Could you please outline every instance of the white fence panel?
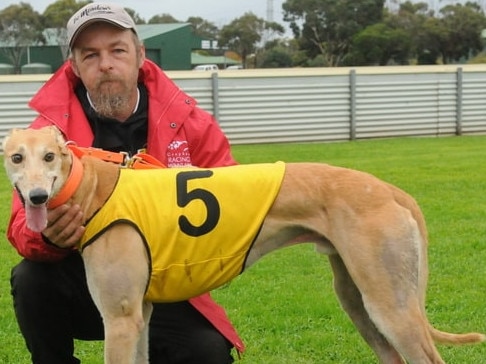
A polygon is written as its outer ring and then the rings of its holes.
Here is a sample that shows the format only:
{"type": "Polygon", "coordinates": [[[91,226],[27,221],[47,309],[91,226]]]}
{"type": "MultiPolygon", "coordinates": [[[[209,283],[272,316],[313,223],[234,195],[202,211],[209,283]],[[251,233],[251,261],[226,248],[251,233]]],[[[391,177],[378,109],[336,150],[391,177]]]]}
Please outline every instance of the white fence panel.
{"type": "MultiPolygon", "coordinates": [[[[173,71],[167,73],[182,89],[197,99],[200,106],[215,115],[232,144],[242,144],[284,142],[320,142],[383,137],[459,135],[486,132],[486,65],[462,65],[458,66],[425,66],[288,69],[221,71],[215,72],[173,71]]],[[[0,138],[12,127],[25,127],[35,118],[35,113],[27,107],[27,102],[51,75],[0,76],[0,138]]]]}

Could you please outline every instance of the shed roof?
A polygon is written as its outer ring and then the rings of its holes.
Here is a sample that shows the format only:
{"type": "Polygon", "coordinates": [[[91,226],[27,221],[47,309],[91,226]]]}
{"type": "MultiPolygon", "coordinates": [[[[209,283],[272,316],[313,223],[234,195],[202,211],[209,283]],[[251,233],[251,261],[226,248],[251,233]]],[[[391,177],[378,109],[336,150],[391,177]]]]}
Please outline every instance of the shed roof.
{"type": "Polygon", "coordinates": [[[137,25],[137,32],[141,40],[144,40],[152,37],[171,32],[175,30],[190,26],[190,23],[170,23],[168,24],[141,24],[137,25]]]}

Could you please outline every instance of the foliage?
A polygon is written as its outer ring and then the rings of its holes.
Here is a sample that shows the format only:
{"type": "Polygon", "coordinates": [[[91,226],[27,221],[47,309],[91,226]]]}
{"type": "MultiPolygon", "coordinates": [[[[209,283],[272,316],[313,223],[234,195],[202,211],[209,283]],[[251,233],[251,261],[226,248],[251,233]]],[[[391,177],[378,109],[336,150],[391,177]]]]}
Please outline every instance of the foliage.
{"type": "Polygon", "coordinates": [[[63,0],[59,0],[48,5],[43,14],[42,13],[44,27],[53,29],[54,35],[59,41],[64,60],[68,57],[69,49],[67,38],[67,34],[66,25],[70,17],[78,10],[87,4],[92,2],[89,1],[63,0]]]}
{"type": "Polygon", "coordinates": [[[241,55],[243,63],[247,69],[247,58],[250,54],[255,53],[257,49],[257,45],[261,42],[266,31],[271,31],[283,34],[284,30],[282,26],[274,22],[267,22],[263,19],[250,12],[243,14],[243,16],[235,19],[229,24],[221,28],[219,39],[219,43],[221,47],[226,47],[237,52],[241,55]]]}
{"type": "Polygon", "coordinates": [[[428,17],[422,25],[423,31],[415,44],[416,50],[416,55],[418,64],[435,64],[440,59],[442,59],[442,49],[448,45],[448,32],[444,25],[443,21],[441,19],[433,17],[428,17]]]}
{"type": "Polygon", "coordinates": [[[481,64],[486,63],[486,53],[484,52],[482,52],[477,55],[469,60],[468,61],[467,63],[470,64],[481,64]]]}
{"type": "Polygon", "coordinates": [[[169,14],[164,13],[162,14],[154,15],[153,17],[149,19],[148,23],[151,24],[165,24],[176,23],[180,23],[182,22],[176,19],[171,15],[169,14]]]}
{"type": "Polygon", "coordinates": [[[347,65],[352,66],[366,65],[407,64],[416,59],[419,64],[449,63],[464,60],[482,50],[481,32],[486,26],[486,18],[478,4],[470,2],[464,4],[448,5],[443,7],[438,15],[433,13],[426,2],[418,2],[406,1],[400,4],[398,12],[380,11],[383,1],[347,1],[337,2],[329,0],[287,0],[283,5],[285,16],[300,44],[300,49],[306,52],[310,60],[319,54],[325,57],[327,66],[347,65]]]}
{"type": "Polygon", "coordinates": [[[145,24],[145,20],[134,10],[130,8],[124,8],[127,13],[132,17],[136,25],[137,24],[145,24]]]}
{"type": "Polygon", "coordinates": [[[367,27],[353,38],[352,46],[352,50],[346,59],[346,63],[358,66],[363,66],[378,65],[382,66],[387,65],[391,62],[398,64],[407,64],[411,46],[411,40],[409,35],[404,29],[394,28],[385,23],[381,22],[367,27]]]}
{"type": "Polygon", "coordinates": [[[45,27],[60,28],[65,28],[68,21],[71,16],[78,10],[84,6],[92,2],[92,1],[61,0],[58,0],[48,5],[43,14],[43,23],[45,27]]]}
{"type": "Polygon", "coordinates": [[[284,20],[289,21],[294,34],[299,40],[302,48],[307,52],[308,56],[312,58],[318,55],[322,55],[326,58],[328,66],[337,66],[341,65],[351,46],[352,37],[367,26],[381,21],[384,4],[384,0],[344,0],[340,1],[330,0],[288,0],[283,4],[284,20]]]}
{"type": "Polygon", "coordinates": [[[288,51],[285,48],[277,46],[264,53],[264,58],[262,62],[260,67],[265,68],[287,68],[292,66],[292,58],[288,51]]]}
{"type": "Polygon", "coordinates": [[[192,28],[194,34],[202,38],[207,39],[217,39],[219,33],[219,29],[215,24],[204,19],[200,17],[189,17],[186,22],[191,24],[192,28]]]}
{"type": "Polygon", "coordinates": [[[440,10],[442,16],[443,28],[447,33],[446,42],[440,43],[440,48],[443,63],[449,63],[453,61],[458,61],[462,58],[468,57],[471,53],[476,54],[480,52],[483,46],[481,38],[481,32],[486,26],[486,19],[479,5],[468,1],[465,5],[459,4],[446,6],[440,10]]]}
{"type": "Polygon", "coordinates": [[[14,66],[17,73],[20,73],[21,59],[27,50],[29,46],[35,43],[43,43],[44,39],[42,33],[43,27],[40,14],[33,10],[32,6],[27,3],[21,2],[18,4],[11,5],[0,11],[0,42],[5,45],[1,49],[14,66]]]}

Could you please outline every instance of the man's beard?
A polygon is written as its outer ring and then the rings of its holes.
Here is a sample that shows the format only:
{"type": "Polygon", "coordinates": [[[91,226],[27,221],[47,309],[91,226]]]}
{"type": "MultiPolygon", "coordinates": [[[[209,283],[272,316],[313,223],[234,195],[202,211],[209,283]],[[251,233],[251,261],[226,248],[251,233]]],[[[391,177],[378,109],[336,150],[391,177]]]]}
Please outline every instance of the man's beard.
{"type": "Polygon", "coordinates": [[[100,81],[94,91],[90,95],[91,100],[96,111],[100,116],[108,118],[117,118],[117,116],[125,114],[129,105],[130,92],[127,86],[122,80],[116,79],[107,79],[107,78],[100,81]],[[121,86],[121,89],[116,90],[113,86],[121,86]]]}

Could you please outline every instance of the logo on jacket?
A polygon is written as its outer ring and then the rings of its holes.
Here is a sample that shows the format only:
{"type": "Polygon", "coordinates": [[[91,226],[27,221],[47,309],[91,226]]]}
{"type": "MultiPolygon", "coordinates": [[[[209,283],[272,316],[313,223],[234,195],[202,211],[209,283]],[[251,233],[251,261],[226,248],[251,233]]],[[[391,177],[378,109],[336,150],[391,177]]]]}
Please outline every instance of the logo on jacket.
{"type": "Polygon", "coordinates": [[[186,167],[192,165],[190,154],[187,141],[178,141],[176,140],[171,142],[168,146],[167,151],[167,159],[168,167],[186,167]]]}

